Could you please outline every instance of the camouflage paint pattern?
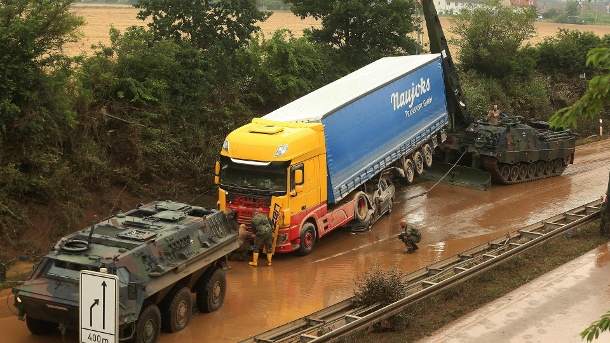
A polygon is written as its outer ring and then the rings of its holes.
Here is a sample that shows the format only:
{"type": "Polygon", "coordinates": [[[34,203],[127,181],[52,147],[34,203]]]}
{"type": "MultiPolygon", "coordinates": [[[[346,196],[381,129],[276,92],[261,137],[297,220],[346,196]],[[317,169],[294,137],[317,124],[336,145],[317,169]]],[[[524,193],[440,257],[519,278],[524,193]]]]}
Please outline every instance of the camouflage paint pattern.
{"type": "Polygon", "coordinates": [[[30,279],[13,290],[21,320],[26,315],[36,319],[59,323],[67,327],[78,326],[79,270],[98,270],[104,266],[111,273],[119,276],[120,312],[119,321],[122,329],[136,322],[144,302],[160,303],[165,295],[177,284],[194,288],[207,270],[224,267],[226,255],[238,248],[237,225],[222,212],[169,201],[156,201],[124,213],[115,215],[95,225],[62,238],[35,268],[30,279]],[[77,251],[66,251],[78,241],[87,242],[93,228],[90,243],[77,251]]]}

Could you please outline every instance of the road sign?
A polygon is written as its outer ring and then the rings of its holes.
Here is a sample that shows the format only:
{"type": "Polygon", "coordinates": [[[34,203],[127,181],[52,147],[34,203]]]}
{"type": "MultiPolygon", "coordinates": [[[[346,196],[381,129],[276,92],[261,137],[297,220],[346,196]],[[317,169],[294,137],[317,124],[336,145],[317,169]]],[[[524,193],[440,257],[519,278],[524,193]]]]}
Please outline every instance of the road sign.
{"type": "Polygon", "coordinates": [[[119,338],[118,333],[119,301],[118,276],[104,273],[88,271],[80,271],[79,319],[80,327],[80,343],[119,343],[119,338]]]}

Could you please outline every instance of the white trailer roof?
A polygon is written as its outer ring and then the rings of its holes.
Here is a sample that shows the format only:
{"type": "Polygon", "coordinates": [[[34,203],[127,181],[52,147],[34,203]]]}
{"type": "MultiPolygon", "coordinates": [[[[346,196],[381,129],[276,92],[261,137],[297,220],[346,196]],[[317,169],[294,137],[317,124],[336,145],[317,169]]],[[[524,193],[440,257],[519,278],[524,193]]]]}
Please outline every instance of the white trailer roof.
{"type": "Polygon", "coordinates": [[[320,121],[324,116],[372,91],[400,77],[437,58],[439,54],[418,55],[382,58],[352,73],[290,103],[278,109],[263,117],[270,120],[286,122],[299,121],[320,121]]]}

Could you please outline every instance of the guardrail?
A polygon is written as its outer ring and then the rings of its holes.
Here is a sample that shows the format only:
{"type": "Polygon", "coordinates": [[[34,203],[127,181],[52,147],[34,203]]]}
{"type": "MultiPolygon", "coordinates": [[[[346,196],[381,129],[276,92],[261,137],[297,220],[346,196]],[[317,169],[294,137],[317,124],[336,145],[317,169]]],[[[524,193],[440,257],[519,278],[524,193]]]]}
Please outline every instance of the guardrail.
{"type": "Polygon", "coordinates": [[[473,277],[519,254],[575,227],[599,216],[602,202],[597,200],[544,220],[508,234],[504,237],[496,239],[414,272],[408,275],[407,297],[386,306],[378,304],[365,307],[355,306],[353,297],[296,320],[242,341],[242,343],[307,343],[333,341],[369,327],[401,312],[407,307],[418,301],[426,298],[473,277]]]}

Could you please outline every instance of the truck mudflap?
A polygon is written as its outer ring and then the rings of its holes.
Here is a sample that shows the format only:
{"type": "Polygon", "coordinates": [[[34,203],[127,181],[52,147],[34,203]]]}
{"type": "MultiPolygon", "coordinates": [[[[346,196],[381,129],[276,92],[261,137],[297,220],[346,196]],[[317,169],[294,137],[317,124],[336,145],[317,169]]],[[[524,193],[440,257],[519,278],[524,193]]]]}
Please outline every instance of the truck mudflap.
{"type": "Polygon", "coordinates": [[[459,165],[440,163],[435,162],[435,163],[431,168],[427,169],[421,177],[424,179],[435,181],[441,180],[446,183],[481,190],[488,190],[491,186],[491,174],[484,170],[476,168],[459,165]]]}

